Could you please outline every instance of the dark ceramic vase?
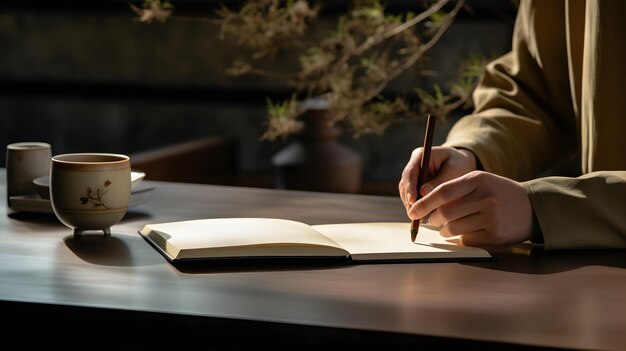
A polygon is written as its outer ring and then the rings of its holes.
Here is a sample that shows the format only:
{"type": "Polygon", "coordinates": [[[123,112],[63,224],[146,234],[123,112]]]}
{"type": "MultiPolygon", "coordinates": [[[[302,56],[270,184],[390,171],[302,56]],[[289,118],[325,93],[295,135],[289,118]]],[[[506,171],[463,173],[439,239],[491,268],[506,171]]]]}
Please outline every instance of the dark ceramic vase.
{"type": "Polygon", "coordinates": [[[356,193],[360,191],[362,172],[362,159],[360,155],[337,141],[340,134],[339,128],[329,123],[330,119],[329,110],[325,102],[313,99],[306,101],[305,113],[301,116],[305,127],[294,136],[294,140],[271,159],[276,172],[276,188],[327,192],[356,193]]]}

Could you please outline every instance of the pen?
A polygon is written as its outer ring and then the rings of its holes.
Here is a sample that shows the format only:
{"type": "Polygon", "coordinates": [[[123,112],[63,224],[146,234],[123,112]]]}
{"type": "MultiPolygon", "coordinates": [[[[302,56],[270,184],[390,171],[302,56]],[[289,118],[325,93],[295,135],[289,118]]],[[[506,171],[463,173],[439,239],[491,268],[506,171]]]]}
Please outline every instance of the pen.
{"type": "MultiPolygon", "coordinates": [[[[417,183],[417,190],[416,201],[421,198],[420,191],[421,186],[425,182],[428,171],[430,155],[432,146],[435,122],[436,122],[436,117],[430,114],[427,116],[426,131],[425,129],[424,144],[423,149],[420,160],[420,166],[418,178],[417,183]]],[[[419,227],[420,220],[419,219],[415,220],[412,220],[410,229],[412,242],[415,242],[417,235],[419,227]]]]}

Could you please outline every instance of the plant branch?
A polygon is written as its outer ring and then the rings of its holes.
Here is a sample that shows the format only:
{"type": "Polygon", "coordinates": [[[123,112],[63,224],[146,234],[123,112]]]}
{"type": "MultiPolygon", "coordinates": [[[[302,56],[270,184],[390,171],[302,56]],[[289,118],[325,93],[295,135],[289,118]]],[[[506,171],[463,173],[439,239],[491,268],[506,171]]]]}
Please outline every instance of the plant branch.
{"type": "Polygon", "coordinates": [[[405,71],[415,64],[420,57],[427,51],[431,49],[434,44],[439,40],[451,25],[458,12],[462,7],[465,0],[459,0],[453,10],[446,15],[446,19],[441,24],[434,35],[427,43],[423,45],[407,60],[401,65],[391,72],[378,86],[370,95],[370,99],[373,98],[382,92],[387,85],[405,71]]]}
{"type": "Polygon", "coordinates": [[[414,26],[434,14],[451,0],[439,0],[438,2],[417,16],[387,32],[381,34],[368,37],[360,46],[342,56],[337,62],[338,66],[347,63],[350,58],[359,56],[371,48],[400,33],[414,26]]]}
{"type": "Polygon", "coordinates": [[[397,27],[384,34],[383,41],[396,35],[399,34],[412,27],[429,17],[438,11],[446,4],[451,0],[440,0],[432,6],[427,10],[421,13],[417,16],[397,27]]]}

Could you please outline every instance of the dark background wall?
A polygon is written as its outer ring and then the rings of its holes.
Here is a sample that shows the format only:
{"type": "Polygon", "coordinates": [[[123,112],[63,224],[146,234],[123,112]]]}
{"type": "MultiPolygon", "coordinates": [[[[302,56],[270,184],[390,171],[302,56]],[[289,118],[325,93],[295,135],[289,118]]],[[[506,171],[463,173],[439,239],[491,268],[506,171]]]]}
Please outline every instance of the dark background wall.
{"type": "MultiPolygon", "coordinates": [[[[184,21],[172,21],[147,25],[137,22],[128,1],[109,0],[73,1],[23,1],[0,2],[0,141],[4,144],[20,141],[46,141],[52,144],[54,154],[85,151],[132,153],[207,136],[227,136],[237,142],[238,169],[243,174],[267,174],[271,172],[270,157],[289,141],[274,142],[258,141],[264,129],[266,97],[287,97],[292,91],[283,82],[265,78],[234,78],[223,73],[239,52],[236,48],[218,40],[216,27],[210,24],[184,21]]],[[[500,54],[508,51],[516,6],[509,1],[469,1],[473,14],[463,13],[432,52],[427,64],[437,75],[421,81],[410,71],[390,87],[390,92],[406,92],[417,86],[427,87],[434,82],[444,83],[455,71],[459,61],[469,52],[500,54]]],[[[356,139],[344,134],[342,140],[361,154],[365,160],[364,179],[392,183],[396,181],[412,150],[422,138],[423,122],[416,121],[408,124],[392,126],[383,136],[366,136],[356,139]]],[[[179,14],[211,17],[217,5],[217,0],[172,1],[179,14]]],[[[320,27],[328,26],[343,4],[337,1],[320,19],[320,27]]],[[[388,1],[390,11],[399,11],[420,2],[388,1]]],[[[440,125],[434,143],[441,143],[450,125],[440,125]]],[[[289,61],[287,56],[278,58],[277,65],[289,61]]],[[[1,154],[0,165],[5,163],[1,154]]]]}

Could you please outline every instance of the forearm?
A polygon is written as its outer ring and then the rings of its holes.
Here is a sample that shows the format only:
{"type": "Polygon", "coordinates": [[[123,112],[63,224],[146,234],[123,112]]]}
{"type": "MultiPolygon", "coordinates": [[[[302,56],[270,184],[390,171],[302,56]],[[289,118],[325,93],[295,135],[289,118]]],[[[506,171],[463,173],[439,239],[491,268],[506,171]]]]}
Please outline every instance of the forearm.
{"type": "Polygon", "coordinates": [[[604,171],[591,173],[577,178],[557,177],[551,177],[541,178],[522,183],[526,189],[537,220],[538,228],[534,231],[540,230],[547,249],[609,248],[626,248],[626,171],[604,171]]]}

